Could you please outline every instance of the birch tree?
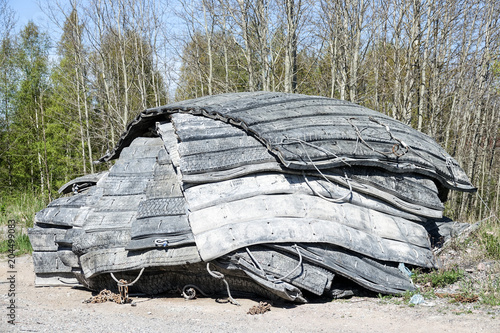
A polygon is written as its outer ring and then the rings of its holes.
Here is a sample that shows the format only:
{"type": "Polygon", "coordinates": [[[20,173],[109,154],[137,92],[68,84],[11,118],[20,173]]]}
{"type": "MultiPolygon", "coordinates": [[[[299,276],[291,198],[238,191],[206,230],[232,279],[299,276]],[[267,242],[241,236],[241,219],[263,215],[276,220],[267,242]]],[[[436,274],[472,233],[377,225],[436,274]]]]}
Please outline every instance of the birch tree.
{"type": "Polygon", "coordinates": [[[286,20],[285,57],[284,61],[285,65],[284,90],[286,92],[296,92],[297,86],[297,55],[298,41],[297,39],[298,27],[301,14],[302,0],[283,0],[286,20]]]}
{"type": "Polygon", "coordinates": [[[14,63],[15,51],[14,36],[12,35],[15,24],[15,20],[14,13],[5,0],[0,0],[0,36],[2,36],[0,40],[0,148],[0,161],[5,162],[0,164],[0,177],[2,185],[0,188],[4,187],[8,187],[9,191],[12,191],[13,183],[13,176],[11,151],[12,139],[11,126],[13,110],[14,94],[16,89],[17,75],[14,63]]]}

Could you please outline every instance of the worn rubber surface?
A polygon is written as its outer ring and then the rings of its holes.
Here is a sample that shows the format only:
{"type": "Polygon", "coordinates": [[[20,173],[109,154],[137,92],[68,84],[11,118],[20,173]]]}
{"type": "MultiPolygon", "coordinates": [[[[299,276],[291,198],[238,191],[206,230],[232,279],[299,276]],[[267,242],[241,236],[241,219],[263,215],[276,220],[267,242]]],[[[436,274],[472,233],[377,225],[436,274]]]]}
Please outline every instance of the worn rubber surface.
{"type": "Polygon", "coordinates": [[[353,165],[364,165],[381,167],[393,172],[415,172],[432,177],[448,188],[470,191],[476,190],[455,160],[431,138],[385,115],[352,103],[322,97],[293,94],[257,92],[216,95],[180,102],[157,108],[145,110],[130,123],[116,148],[100,160],[105,161],[118,157],[122,150],[146,129],[146,125],[175,113],[187,113],[222,120],[242,129],[262,142],[288,167],[296,169],[314,169],[314,166],[329,167],[338,167],[347,162],[353,165]],[[340,147],[335,150],[324,149],[317,142],[340,147]],[[342,148],[341,142],[351,143],[342,148]]]}
{"type": "Polygon", "coordinates": [[[210,96],[143,111],[130,123],[115,149],[100,159],[106,161],[117,159],[109,171],[72,180],[60,189],[66,196],[55,200],[35,215],[35,227],[29,230],[37,285],[63,285],[68,281],[76,281],[93,290],[117,286],[110,273],[131,282],[143,268],[145,272],[131,290],[153,294],[180,289],[192,283],[207,293],[227,293],[224,278],[232,292],[250,292],[295,302],[307,302],[306,295],[335,297],[342,294],[342,281],[350,280],[362,287],[382,294],[400,294],[414,288],[404,266],[438,268],[432,246],[439,239],[463,229],[442,218],[448,189],[474,191],[463,170],[433,139],[384,115],[351,103],[322,97],[276,93],[258,92],[210,96]]]}

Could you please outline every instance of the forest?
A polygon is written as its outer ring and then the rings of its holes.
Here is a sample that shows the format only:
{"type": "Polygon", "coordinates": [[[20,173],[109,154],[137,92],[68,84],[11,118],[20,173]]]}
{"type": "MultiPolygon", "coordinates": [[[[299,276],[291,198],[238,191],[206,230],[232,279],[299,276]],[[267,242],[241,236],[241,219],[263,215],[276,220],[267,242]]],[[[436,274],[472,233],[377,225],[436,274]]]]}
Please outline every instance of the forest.
{"type": "Polygon", "coordinates": [[[40,6],[56,29],[50,31],[31,22],[19,27],[16,14],[5,0],[0,0],[0,210],[6,212],[8,203],[27,194],[45,204],[57,197],[59,187],[73,178],[107,169],[110,165],[93,163],[116,144],[121,133],[139,111],[181,100],[219,93],[247,91],[279,91],[331,97],[350,101],[387,114],[431,136],[459,162],[478,189],[477,193],[450,193],[445,214],[453,219],[471,222],[497,218],[500,211],[500,2],[485,0],[125,0],[67,0],[41,1],[40,6]]]}

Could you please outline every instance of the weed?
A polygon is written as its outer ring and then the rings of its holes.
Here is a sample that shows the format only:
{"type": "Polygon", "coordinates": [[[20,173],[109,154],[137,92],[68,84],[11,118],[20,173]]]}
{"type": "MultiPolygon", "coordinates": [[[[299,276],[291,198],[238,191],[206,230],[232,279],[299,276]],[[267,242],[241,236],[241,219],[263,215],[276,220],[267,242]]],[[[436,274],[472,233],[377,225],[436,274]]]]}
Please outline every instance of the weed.
{"type": "Polygon", "coordinates": [[[380,300],[390,300],[394,297],[396,296],[392,295],[383,295],[379,293],[378,292],[377,297],[380,300]]]}
{"type": "Polygon", "coordinates": [[[412,277],[414,283],[422,285],[430,285],[430,287],[437,288],[452,284],[462,279],[464,275],[464,271],[456,267],[449,269],[432,271],[428,273],[423,273],[419,270],[414,270],[412,277]]]}
{"type": "Polygon", "coordinates": [[[26,227],[32,227],[35,213],[45,207],[46,203],[39,195],[30,191],[20,192],[12,194],[4,193],[0,193],[0,225],[6,225],[9,220],[15,220],[17,224],[26,227]]]}
{"type": "Polygon", "coordinates": [[[404,302],[407,303],[409,302],[412,296],[418,293],[418,291],[416,290],[414,291],[406,291],[402,296],[404,302]]]}
{"type": "Polygon", "coordinates": [[[483,230],[481,233],[481,242],[485,249],[487,256],[492,259],[496,260],[500,260],[500,237],[497,235],[492,231],[487,231],[483,230]]]}
{"type": "MultiPolygon", "coordinates": [[[[6,228],[10,221],[15,221],[15,246],[16,254],[32,253],[32,248],[27,233],[27,229],[33,226],[34,217],[36,212],[42,209],[46,204],[40,196],[30,191],[23,191],[25,192],[7,193],[0,193],[0,227],[6,228]]],[[[4,253],[8,251],[8,244],[5,235],[7,233],[0,233],[0,253],[4,253]]]]}
{"type": "Polygon", "coordinates": [[[33,250],[28,236],[27,234],[20,234],[16,239],[16,243],[18,251],[19,250],[18,254],[21,254],[32,253],[33,250]]]}
{"type": "Polygon", "coordinates": [[[449,244],[450,248],[458,252],[460,252],[464,251],[470,246],[472,241],[471,238],[466,238],[452,237],[449,244]]]}
{"type": "MultiPolygon", "coordinates": [[[[19,233],[17,234],[16,234],[14,246],[15,254],[18,255],[27,254],[31,254],[33,250],[29,239],[28,235],[23,233],[19,233]]],[[[9,249],[8,244],[8,240],[1,240],[0,243],[0,253],[4,253],[8,252],[9,249]]]]}
{"type": "Polygon", "coordinates": [[[386,295],[378,294],[377,297],[381,303],[388,304],[402,305],[402,304],[406,302],[404,294],[402,295],[386,295]]]}
{"type": "Polygon", "coordinates": [[[497,277],[496,279],[492,277],[488,277],[488,279],[485,284],[484,284],[480,293],[480,302],[483,304],[493,306],[500,306],[500,279],[497,277]]]}

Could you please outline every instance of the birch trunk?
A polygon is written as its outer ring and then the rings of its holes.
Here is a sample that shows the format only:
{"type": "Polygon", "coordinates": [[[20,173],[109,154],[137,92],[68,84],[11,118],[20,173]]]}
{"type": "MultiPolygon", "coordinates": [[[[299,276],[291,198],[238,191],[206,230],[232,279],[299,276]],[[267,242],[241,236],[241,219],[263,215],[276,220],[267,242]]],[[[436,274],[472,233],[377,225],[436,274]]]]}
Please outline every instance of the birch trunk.
{"type": "Polygon", "coordinates": [[[213,23],[210,28],[209,30],[209,25],[207,19],[207,9],[206,0],[203,0],[202,2],[204,22],[204,27],[207,40],[207,50],[209,63],[208,74],[208,80],[207,84],[208,90],[208,95],[212,95],[213,93],[213,63],[212,40],[212,36],[213,23]]]}
{"type": "Polygon", "coordinates": [[[291,93],[296,92],[297,84],[297,32],[298,18],[301,8],[301,0],[285,0],[286,24],[287,29],[285,51],[285,69],[284,88],[285,92],[291,93]]]}

